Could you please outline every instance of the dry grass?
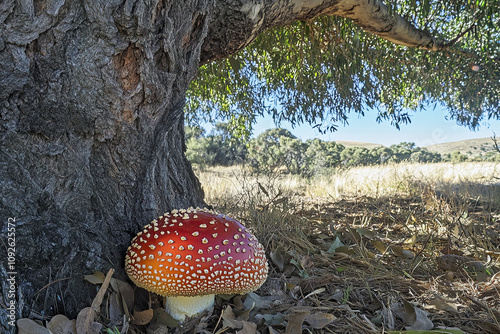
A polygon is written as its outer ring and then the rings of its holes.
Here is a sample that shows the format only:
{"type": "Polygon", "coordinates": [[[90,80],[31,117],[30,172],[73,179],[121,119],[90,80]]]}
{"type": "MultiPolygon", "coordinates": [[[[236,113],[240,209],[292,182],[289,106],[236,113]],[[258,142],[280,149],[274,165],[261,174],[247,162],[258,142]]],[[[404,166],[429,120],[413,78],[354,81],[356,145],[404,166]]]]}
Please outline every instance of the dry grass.
{"type": "Polygon", "coordinates": [[[254,176],[242,167],[216,168],[198,173],[206,195],[206,201],[216,209],[229,214],[249,225],[266,248],[271,264],[270,278],[255,297],[265,306],[255,308],[250,314],[249,322],[268,319],[257,328],[262,331],[289,332],[296,322],[310,333],[376,333],[393,329],[400,330],[409,325],[407,310],[401,305],[410,301],[414,308],[428,312],[432,325],[457,327],[468,333],[500,333],[500,274],[496,275],[500,253],[500,165],[493,163],[441,164],[405,164],[356,168],[336,171],[330,175],[307,179],[288,175],[254,176]],[[336,316],[334,322],[314,328],[306,317],[326,318],[336,316]],[[288,321],[279,322],[281,316],[288,321]]]}
{"type": "Polygon", "coordinates": [[[102,285],[90,308],[83,308],[75,321],[59,315],[44,323],[22,318],[18,324],[22,333],[45,333],[49,327],[55,333],[99,332],[100,327],[108,333],[187,333],[220,334],[224,333],[257,334],[333,333],[344,334],[404,333],[405,329],[458,328],[452,333],[500,333],[500,194],[499,165],[492,163],[468,163],[453,165],[445,163],[429,165],[404,164],[338,170],[309,180],[287,175],[254,176],[242,167],[216,168],[199,172],[208,203],[220,212],[230,215],[248,225],[265,248],[269,264],[269,277],[260,289],[244,296],[217,296],[214,309],[180,324],[167,315],[163,307],[163,298],[132,287],[129,283],[111,277],[97,272],[84,278],[90,283],[102,285]]]}
{"type": "MultiPolygon", "coordinates": [[[[316,199],[339,200],[348,198],[365,197],[376,199],[395,197],[409,197],[418,196],[429,189],[448,196],[459,194],[464,197],[480,198],[481,200],[494,201],[500,197],[496,185],[500,183],[500,163],[486,162],[471,162],[456,164],[448,163],[426,164],[412,164],[406,163],[333,170],[330,175],[323,175],[310,179],[305,179],[295,175],[253,176],[246,168],[240,166],[226,167],[218,167],[197,172],[204,189],[207,202],[217,205],[230,202],[236,199],[239,203],[243,198],[246,207],[249,201],[262,205],[266,195],[262,188],[269,193],[277,191],[286,196],[316,199]]],[[[275,196],[279,193],[272,193],[267,197],[275,196]]]]}

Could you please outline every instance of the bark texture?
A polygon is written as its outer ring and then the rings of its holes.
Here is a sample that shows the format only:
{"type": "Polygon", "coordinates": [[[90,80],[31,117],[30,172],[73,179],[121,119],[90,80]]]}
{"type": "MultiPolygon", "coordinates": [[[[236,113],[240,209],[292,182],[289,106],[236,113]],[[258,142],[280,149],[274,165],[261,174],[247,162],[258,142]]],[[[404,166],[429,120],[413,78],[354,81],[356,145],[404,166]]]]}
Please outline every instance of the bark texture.
{"type": "MultiPolygon", "coordinates": [[[[18,311],[26,317],[32,309],[40,314],[67,313],[72,316],[93,298],[95,291],[87,291],[82,275],[96,270],[119,269],[123,267],[123,254],[133,234],[156,216],[173,208],[203,205],[201,187],[184,155],[183,108],[186,89],[197,71],[201,46],[207,32],[209,1],[59,1],[37,2],[3,1],[0,10],[1,33],[0,52],[0,216],[3,237],[6,232],[8,218],[16,218],[16,258],[18,311]],[[46,284],[57,281],[40,291],[46,284]]],[[[2,262],[1,279],[5,299],[7,269],[2,262]]]]}
{"type": "MultiPolygon", "coordinates": [[[[117,0],[103,1],[83,0],[0,1],[0,216],[2,239],[6,236],[8,218],[16,218],[17,316],[42,317],[57,313],[74,317],[77,311],[90,304],[96,291],[82,280],[83,274],[112,267],[117,270],[116,275],[124,279],[123,258],[131,238],[140,228],[165,211],[175,208],[203,205],[203,191],[184,155],[183,110],[186,91],[200,64],[235,52],[247,45],[263,30],[320,15],[342,15],[357,18],[365,29],[391,31],[369,12],[377,2],[362,2],[366,10],[360,10],[354,1],[246,0],[117,0]]],[[[8,268],[2,260],[0,275],[3,297],[6,302],[8,268]]],[[[1,327],[10,328],[5,322],[5,310],[0,310],[1,327]]],[[[403,42],[409,45],[418,41],[418,34],[403,42]]]]}

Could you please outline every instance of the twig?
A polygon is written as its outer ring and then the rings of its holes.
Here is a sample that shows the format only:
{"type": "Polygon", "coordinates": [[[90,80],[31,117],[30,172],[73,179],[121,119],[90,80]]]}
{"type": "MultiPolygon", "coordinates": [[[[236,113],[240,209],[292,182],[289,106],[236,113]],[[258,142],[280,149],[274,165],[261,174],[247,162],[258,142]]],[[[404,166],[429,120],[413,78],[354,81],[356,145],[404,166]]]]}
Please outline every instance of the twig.
{"type": "Polygon", "coordinates": [[[475,22],[471,24],[471,26],[459,34],[453,39],[447,43],[442,46],[443,49],[446,49],[450,47],[459,41],[463,36],[474,28],[476,24],[476,22],[475,22]]]}
{"type": "Polygon", "coordinates": [[[491,138],[493,142],[494,149],[498,152],[500,153],[500,143],[499,145],[497,138],[496,139],[496,134],[497,133],[493,132],[493,136],[491,138]]]}

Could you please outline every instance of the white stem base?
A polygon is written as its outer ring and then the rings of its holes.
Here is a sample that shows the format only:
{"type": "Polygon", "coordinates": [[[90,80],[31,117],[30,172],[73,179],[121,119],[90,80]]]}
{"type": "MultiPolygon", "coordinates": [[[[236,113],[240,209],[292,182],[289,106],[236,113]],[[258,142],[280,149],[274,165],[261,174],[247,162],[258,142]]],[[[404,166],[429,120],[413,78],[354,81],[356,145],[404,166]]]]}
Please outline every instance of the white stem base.
{"type": "Polygon", "coordinates": [[[193,316],[213,307],[214,303],[214,299],[215,295],[204,295],[202,296],[188,297],[182,296],[170,297],[166,297],[166,301],[165,308],[167,313],[168,313],[175,319],[182,322],[187,317],[193,316]]]}

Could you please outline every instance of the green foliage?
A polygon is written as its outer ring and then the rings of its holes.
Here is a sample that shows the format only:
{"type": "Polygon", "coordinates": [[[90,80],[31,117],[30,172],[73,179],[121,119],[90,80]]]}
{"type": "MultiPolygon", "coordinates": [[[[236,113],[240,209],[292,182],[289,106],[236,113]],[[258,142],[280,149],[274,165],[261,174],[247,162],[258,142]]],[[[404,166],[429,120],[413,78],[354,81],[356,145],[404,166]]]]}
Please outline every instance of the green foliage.
{"type": "Polygon", "coordinates": [[[345,148],[343,145],[333,142],[326,142],[319,139],[313,139],[306,142],[307,148],[305,152],[305,163],[304,174],[309,176],[316,175],[334,167],[340,166],[340,157],[341,153],[345,148]]]}
{"type": "Polygon", "coordinates": [[[267,130],[254,139],[250,141],[248,149],[248,161],[255,171],[271,173],[277,170],[284,170],[290,173],[299,174],[303,166],[304,158],[305,145],[302,141],[298,139],[287,130],[279,128],[276,128],[267,130]]]}
{"type": "MultiPolygon", "coordinates": [[[[218,123],[210,135],[206,135],[204,130],[194,127],[186,127],[187,141],[187,150],[186,155],[192,163],[202,168],[208,166],[221,165],[226,166],[235,164],[248,163],[256,173],[274,173],[279,172],[312,176],[327,172],[336,167],[351,167],[378,164],[403,162],[407,161],[432,163],[442,161],[440,154],[431,152],[424,148],[416,147],[414,143],[405,142],[389,147],[377,147],[370,149],[359,147],[346,147],[332,141],[330,142],[314,139],[303,142],[292,134],[288,129],[276,128],[267,130],[246,144],[243,139],[231,134],[228,124],[218,123]]],[[[458,156],[454,153],[450,157],[446,157],[448,161],[458,162],[467,160],[467,156],[458,156]]],[[[495,159],[495,155],[487,155],[485,159],[495,159]]]]}
{"type": "Polygon", "coordinates": [[[225,119],[239,134],[248,135],[256,116],[269,112],[278,124],[285,119],[293,124],[307,123],[314,124],[323,130],[334,130],[337,124],[347,122],[349,112],[363,113],[370,108],[378,109],[378,120],[388,120],[397,125],[411,121],[405,109],[419,110],[428,105],[443,104],[449,111],[450,117],[459,123],[474,128],[484,119],[500,119],[500,17],[498,0],[472,1],[413,1],[407,0],[387,3],[394,10],[410,21],[448,43],[444,51],[436,52],[399,46],[366,33],[349,20],[337,17],[320,17],[310,22],[301,22],[269,31],[261,35],[248,47],[227,59],[208,64],[200,68],[198,79],[192,82],[188,95],[187,112],[188,118],[225,119]]]}
{"type": "Polygon", "coordinates": [[[203,169],[208,166],[221,165],[225,166],[240,163],[245,159],[247,149],[244,143],[244,139],[231,133],[228,124],[224,123],[217,123],[214,128],[211,134],[206,135],[205,130],[197,126],[185,126],[186,146],[186,157],[194,164],[203,169]]]}
{"type": "Polygon", "coordinates": [[[458,151],[453,151],[447,158],[446,156],[446,160],[451,162],[453,163],[457,163],[464,162],[468,160],[468,156],[466,154],[462,154],[462,153],[458,151]]]}
{"type": "Polygon", "coordinates": [[[369,165],[374,162],[374,157],[367,148],[361,147],[349,147],[342,151],[341,156],[342,164],[345,166],[354,166],[369,165]]]}

